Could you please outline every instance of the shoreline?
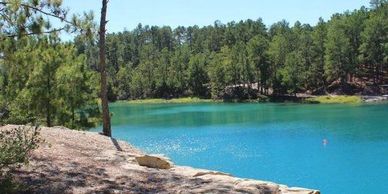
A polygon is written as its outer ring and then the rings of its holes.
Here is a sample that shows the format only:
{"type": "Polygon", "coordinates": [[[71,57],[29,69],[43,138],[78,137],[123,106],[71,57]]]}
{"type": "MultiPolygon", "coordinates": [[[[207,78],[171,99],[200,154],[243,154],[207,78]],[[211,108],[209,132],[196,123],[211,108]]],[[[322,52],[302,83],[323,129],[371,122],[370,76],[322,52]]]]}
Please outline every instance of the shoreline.
{"type": "MultiPolygon", "coordinates": [[[[125,142],[106,137],[94,132],[78,131],[72,130],[62,127],[42,127],[40,133],[44,141],[38,149],[33,151],[30,163],[14,172],[15,179],[30,188],[24,192],[49,193],[92,193],[97,192],[120,193],[124,192],[135,193],[268,193],[279,194],[283,193],[306,194],[320,194],[318,190],[307,189],[298,187],[289,187],[285,185],[271,182],[251,179],[239,178],[220,172],[183,166],[174,165],[169,169],[157,169],[140,166],[135,157],[144,156],[142,151],[125,142]]],[[[16,125],[0,126],[0,130],[16,127],[16,125]]]]}
{"type": "Polygon", "coordinates": [[[370,103],[383,102],[388,101],[388,95],[377,95],[373,96],[355,95],[325,95],[317,96],[302,94],[295,96],[286,95],[282,96],[267,96],[256,99],[244,100],[239,100],[237,99],[233,100],[211,99],[205,99],[194,97],[173,98],[169,99],[157,98],[146,99],[124,100],[119,100],[115,102],[121,103],[125,103],[137,105],[137,104],[141,104],[145,105],[150,104],[186,104],[209,103],[285,103],[289,102],[305,104],[355,104],[370,103]]]}

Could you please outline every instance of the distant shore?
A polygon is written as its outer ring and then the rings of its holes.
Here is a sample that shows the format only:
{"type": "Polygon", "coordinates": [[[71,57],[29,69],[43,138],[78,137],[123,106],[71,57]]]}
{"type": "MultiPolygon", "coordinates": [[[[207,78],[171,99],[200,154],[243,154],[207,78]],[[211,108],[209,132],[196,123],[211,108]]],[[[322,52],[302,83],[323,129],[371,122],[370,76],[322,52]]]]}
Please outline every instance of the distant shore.
{"type": "Polygon", "coordinates": [[[199,98],[195,97],[185,97],[183,98],[178,98],[164,99],[160,98],[144,99],[138,99],[126,101],[119,101],[122,102],[126,102],[132,104],[181,104],[200,103],[213,103],[217,102],[219,103],[223,102],[222,100],[204,99],[199,98]]]}
{"type": "Polygon", "coordinates": [[[379,102],[388,101],[388,95],[370,96],[348,95],[324,95],[320,96],[302,95],[297,95],[295,96],[262,96],[256,99],[247,99],[243,100],[237,99],[228,100],[216,99],[205,99],[194,97],[173,98],[169,99],[156,98],[148,99],[139,99],[124,101],[118,101],[132,104],[184,104],[207,103],[249,103],[272,102],[294,102],[298,103],[319,104],[359,104],[364,103],[379,102]]]}

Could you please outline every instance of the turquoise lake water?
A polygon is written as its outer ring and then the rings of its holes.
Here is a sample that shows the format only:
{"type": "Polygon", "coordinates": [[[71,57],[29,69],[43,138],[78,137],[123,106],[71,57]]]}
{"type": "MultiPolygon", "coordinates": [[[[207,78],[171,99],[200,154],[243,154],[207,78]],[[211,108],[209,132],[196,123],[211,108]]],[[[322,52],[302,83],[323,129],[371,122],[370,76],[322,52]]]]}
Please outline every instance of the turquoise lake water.
{"type": "Polygon", "coordinates": [[[368,105],[327,105],[281,104],[187,104],[133,105],[122,103],[111,104],[113,136],[118,139],[125,140],[148,153],[161,153],[167,155],[177,164],[222,171],[241,177],[265,180],[292,186],[319,189],[324,194],[343,194],[388,193],[388,104],[368,105]],[[323,145],[323,139],[327,139],[327,145],[323,145]]]}

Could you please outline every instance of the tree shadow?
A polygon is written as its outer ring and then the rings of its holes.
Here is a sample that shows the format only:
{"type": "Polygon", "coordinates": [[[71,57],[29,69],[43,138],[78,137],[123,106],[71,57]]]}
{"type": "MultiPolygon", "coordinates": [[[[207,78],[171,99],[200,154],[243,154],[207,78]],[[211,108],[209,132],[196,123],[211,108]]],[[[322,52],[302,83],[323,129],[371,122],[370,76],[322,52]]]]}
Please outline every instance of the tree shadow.
{"type": "Polygon", "coordinates": [[[30,170],[20,169],[14,171],[13,174],[19,183],[29,186],[24,190],[17,193],[51,193],[55,194],[70,193],[86,193],[90,194],[95,193],[199,193],[196,191],[201,191],[201,193],[226,193],[233,190],[233,185],[224,185],[220,184],[215,188],[211,180],[205,180],[198,177],[194,177],[190,178],[182,176],[167,170],[160,170],[154,169],[140,170],[132,169],[119,173],[115,176],[109,175],[106,168],[93,165],[87,165],[74,162],[70,162],[65,165],[57,166],[46,158],[33,158],[34,164],[30,170]]]}
{"type": "Polygon", "coordinates": [[[74,162],[70,162],[65,165],[57,166],[48,159],[49,158],[35,157],[33,159],[34,163],[29,170],[23,169],[18,169],[13,172],[13,175],[19,183],[27,186],[25,190],[19,191],[16,193],[51,193],[55,194],[70,193],[149,193],[169,193],[165,185],[166,182],[170,182],[172,179],[181,181],[182,177],[174,176],[173,177],[164,175],[162,176],[156,171],[150,173],[138,170],[128,170],[129,175],[113,176],[108,174],[105,168],[94,165],[87,165],[74,162]]]}
{"type": "Polygon", "coordinates": [[[110,138],[117,151],[123,151],[123,150],[120,146],[118,142],[115,138],[110,138]]]}
{"type": "MultiPolygon", "coordinates": [[[[55,194],[70,193],[86,193],[90,194],[95,193],[253,193],[245,189],[236,189],[233,183],[220,181],[198,177],[191,177],[185,176],[170,170],[162,170],[135,166],[127,160],[95,162],[92,157],[86,157],[88,161],[80,162],[76,160],[53,159],[48,155],[34,155],[31,159],[30,165],[26,168],[17,169],[13,172],[13,176],[17,182],[26,186],[25,189],[18,191],[17,193],[51,193],[55,194]],[[129,165],[127,169],[124,165],[129,165]]],[[[122,150],[117,141],[112,139],[118,150],[122,150]]]]}

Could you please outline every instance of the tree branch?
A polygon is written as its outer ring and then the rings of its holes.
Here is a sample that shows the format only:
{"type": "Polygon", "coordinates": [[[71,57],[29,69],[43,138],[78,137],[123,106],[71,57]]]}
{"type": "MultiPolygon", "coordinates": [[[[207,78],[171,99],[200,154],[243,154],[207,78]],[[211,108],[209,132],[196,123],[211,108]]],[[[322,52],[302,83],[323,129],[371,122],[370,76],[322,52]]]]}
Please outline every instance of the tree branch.
{"type": "MultiPolygon", "coordinates": [[[[37,7],[26,3],[22,3],[18,5],[20,6],[30,10],[36,13],[37,12],[41,13],[43,15],[54,18],[59,19],[59,20],[67,25],[74,27],[75,29],[79,29],[82,33],[83,29],[79,26],[78,26],[76,22],[67,20],[66,18],[67,12],[65,11],[60,11],[52,13],[48,10],[44,10],[44,7],[37,7]]],[[[39,34],[47,34],[64,30],[66,30],[68,26],[63,26],[65,27],[50,29],[52,30],[46,29],[49,31],[39,32],[27,32],[20,34],[6,34],[2,37],[8,37],[10,38],[20,36],[20,35],[25,36],[39,34]]],[[[0,1],[0,5],[2,5],[5,7],[1,7],[1,10],[6,10],[6,6],[8,5],[12,5],[14,3],[5,1],[0,1]]],[[[0,13],[4,18],[11,25],[15,25],[13,21],[7,16],[4,14],[0,13]]],[[[22,28],[28,29],[23,25],[23,24],[22,28]]]]}
{"type": "MultiPolygon", "coordinates": [[[[19,5],[29,9],[42,13],[42,14],[56,18],[62,21],[63,22],[70,24],[74,26],[76,26],[73,22],[66,20],[66,18],[62,16],[51,13],[39,8],[23,3],[22,3],[19,5]]],[[[5,5],[11,4],[10,2],[6,2],[0,1],[0,4],[5,5]]]]}
{"type": "MultiPolygon", "coordinates": [[[[21,34],[23,36],[35,35],[40,34],[48,34],[56,32],[59,32],[65,29],[65,27],[60,28],[54,29],[48,31],[40,32],[32,32],[21,34]]],[[[11,34],[9,35],[5,35],[5,37],[9,38],[13,38],[18,36],[20,35],[15,34],[11,34]]]]}

